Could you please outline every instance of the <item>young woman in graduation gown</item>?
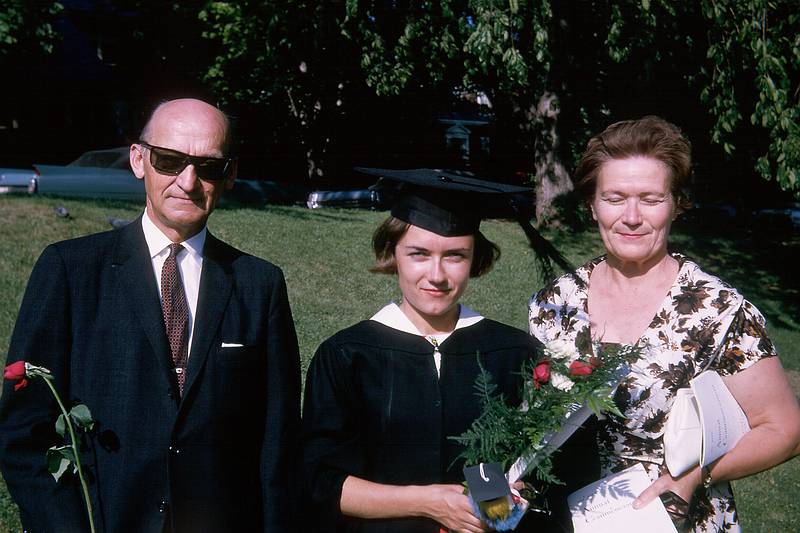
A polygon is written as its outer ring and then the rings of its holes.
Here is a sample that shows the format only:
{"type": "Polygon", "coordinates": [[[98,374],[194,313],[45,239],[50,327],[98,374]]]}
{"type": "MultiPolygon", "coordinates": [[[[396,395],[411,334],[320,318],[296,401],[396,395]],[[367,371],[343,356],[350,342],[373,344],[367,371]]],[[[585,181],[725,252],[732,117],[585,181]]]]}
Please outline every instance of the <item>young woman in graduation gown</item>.
{"type": "Polygon", "coordinates": [[[417,188],[396,202],[391,215],[376,231],[372,240],[377,262],[372,271],[396,274],[402,299],[383,307],[371,318],[339,332],[321,344],[310,364],[305,384],[303,447],[304,505],[304,530],[331,531],[392,532],[489,531],[475,515],[463,489],[463,461],[457,460],[462,447],[448,437],[461,435],[480,414],[480,403],[473,386],[482,364],[509,402],[519,402],[522,361],[534,356],[541,345],[519,329],[493,321],[458,303],[470,279],[488,272],[500,250],[482,235],[469,204],[472,195],[458,191],[438,192],[417,188]]]}

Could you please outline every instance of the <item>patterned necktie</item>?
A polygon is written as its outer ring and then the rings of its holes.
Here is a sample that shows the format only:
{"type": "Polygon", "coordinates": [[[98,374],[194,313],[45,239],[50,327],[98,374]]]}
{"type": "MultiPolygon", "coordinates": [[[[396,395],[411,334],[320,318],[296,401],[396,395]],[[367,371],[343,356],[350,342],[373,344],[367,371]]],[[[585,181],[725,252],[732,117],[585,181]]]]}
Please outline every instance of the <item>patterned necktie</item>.
{"type": "Polygon", "coordinates": [[[187,301],[180,275],[178,271],[176,257],[183,248],[179,243],[171,243],[170,252],[162,267],[161,284],[162,303],[165,326],[180,392],[182,396],[185,379],[186,367],[188,355],[187,339],[189,314],[187,301]]]}

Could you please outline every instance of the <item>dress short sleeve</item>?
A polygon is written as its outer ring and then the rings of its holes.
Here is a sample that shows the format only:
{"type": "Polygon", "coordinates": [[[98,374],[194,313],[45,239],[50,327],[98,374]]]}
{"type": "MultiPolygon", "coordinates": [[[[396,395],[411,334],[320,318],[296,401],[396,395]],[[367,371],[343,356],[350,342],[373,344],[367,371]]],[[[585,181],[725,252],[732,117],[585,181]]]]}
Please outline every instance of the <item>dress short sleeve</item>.
{"type": "Polygon", "coordinates": [[[729,375],[745,370],[761,359],[778,355],[776,348],[767,335],[765,318],[755,306],[745,299],[734,316],[718,358],[713,367],[722,375],[729,375]]]}

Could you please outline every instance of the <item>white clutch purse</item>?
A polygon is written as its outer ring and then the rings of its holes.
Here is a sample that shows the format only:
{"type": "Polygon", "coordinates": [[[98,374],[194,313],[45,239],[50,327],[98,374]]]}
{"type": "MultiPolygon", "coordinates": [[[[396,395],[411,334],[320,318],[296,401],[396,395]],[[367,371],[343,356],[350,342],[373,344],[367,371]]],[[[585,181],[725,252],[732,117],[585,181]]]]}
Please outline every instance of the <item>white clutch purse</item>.
{"type": "Polygon", "coordinates": [[[677,477],[699,463],[702,451],[703,434],[698,405],[693,392],[691,388],[683,388],[678,390],[666,423],[663,438],[665,453],[665,461],[671,476],[677,477]]]}
{"type": "Polygon", "coordinates": [[[713,371],[705,371],[690,381],[690,387],[678,390],[666,423],[664,435],[665,462],[670,473],[673,477],[679,476],[697,464],[704,466],[712,463],[732,449],[750,429],[746,415],[718,374],[713,371]]]}

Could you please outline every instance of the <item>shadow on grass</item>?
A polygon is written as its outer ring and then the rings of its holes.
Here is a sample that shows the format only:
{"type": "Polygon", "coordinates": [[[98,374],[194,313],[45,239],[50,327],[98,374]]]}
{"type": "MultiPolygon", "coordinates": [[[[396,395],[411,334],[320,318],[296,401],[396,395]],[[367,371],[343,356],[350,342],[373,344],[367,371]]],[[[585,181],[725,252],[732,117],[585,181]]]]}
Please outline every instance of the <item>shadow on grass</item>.
{"type": "Polygon", "coordinates": [[[702,268],[718,276],[740,291],[744,296],[755,303],[770,323],[792,331],[800,331],[800,278],[796,275],[800,257],[800,234],[789,229],[759,229],[737,224],[712,224],[707,221],[677,222],[670,238],[671,249],[682,252],[696,260],[702,268]]]}

